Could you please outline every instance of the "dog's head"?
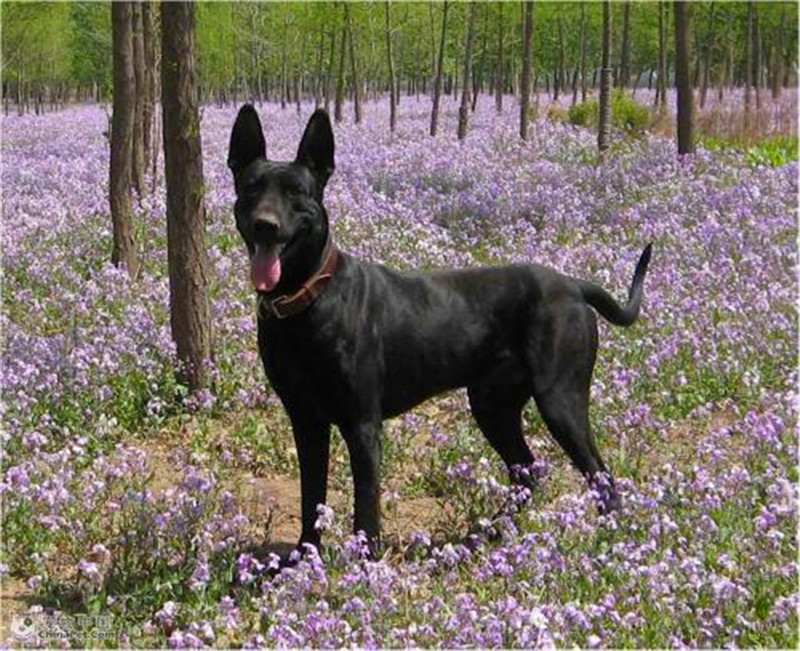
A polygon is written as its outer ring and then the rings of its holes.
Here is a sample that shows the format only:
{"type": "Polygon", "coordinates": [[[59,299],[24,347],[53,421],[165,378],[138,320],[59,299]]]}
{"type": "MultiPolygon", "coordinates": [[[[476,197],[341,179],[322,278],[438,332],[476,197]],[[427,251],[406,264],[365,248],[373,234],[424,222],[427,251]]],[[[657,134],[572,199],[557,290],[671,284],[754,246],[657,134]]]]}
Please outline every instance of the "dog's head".
{"type": "Polygon", "coordinates": [[[334,169],[334,141],[329,116],[319,108],[310,118],[293,162],[269,161],[266,156],[266,145],[259,117],[254,107],[248,104],[241,108],[232,130],[227,164],[233,173],[237,198],[234,209],[237,228],[247,247],[251,263],[251,278],[256,291],[268,293],[303,282],[313,268],[325,243],[328,227],[327,215],[322,204],[324,189],[334,169]]]}

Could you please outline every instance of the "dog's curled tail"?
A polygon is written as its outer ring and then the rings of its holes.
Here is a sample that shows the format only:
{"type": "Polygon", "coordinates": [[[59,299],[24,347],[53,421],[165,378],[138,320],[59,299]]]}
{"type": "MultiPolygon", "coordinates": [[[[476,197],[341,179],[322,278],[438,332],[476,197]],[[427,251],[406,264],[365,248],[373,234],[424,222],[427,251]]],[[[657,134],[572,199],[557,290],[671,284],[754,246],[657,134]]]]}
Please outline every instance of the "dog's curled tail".
{"type": "Polygon", "coordinates": [[[643,292],[644,280],[651,257],[652,243],[650,243],[644,249],[637,264],[630,289],[627,302],[623,308],[611,295],[598,285],[588,281],[578,280],[578,284],[585,300],[612,324],[622,326],[630,326],[637,320],[639,313],[643,292]]]}

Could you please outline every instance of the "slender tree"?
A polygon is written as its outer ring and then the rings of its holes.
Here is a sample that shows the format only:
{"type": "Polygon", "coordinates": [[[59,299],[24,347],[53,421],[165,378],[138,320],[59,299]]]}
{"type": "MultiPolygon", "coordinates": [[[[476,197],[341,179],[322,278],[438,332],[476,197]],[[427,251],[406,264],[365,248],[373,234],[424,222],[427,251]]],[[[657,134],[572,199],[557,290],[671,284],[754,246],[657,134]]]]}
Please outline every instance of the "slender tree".
{"type": "Polygon", "coordinates": [[[203,169],[194,53],[195,4],[187,2],[161,2],[162,39],[162,100],[167,213],[167,241],[169,270],[171,329],[181,367],[178,374],[193,390],[201,387],[207,382],[207,365],[211,355],[211,326],[207,293],[208,277],[205,241],[205,218],[203,169]]]}
{"type": "Polygon", "coordinates": [[[471,108],[473,112],[476,110],[477,101],[479,92],[483,92],[483,78],[487,51],[489,7],[489,3],[487,1],[484,5],[484,18],[483,23],[482,46],[479,66],[477,72],[473,77],[474,82],[473,86],[472,103],[471,108]]]}
{"type": "Polygon", "coordinates": [[[447,0],[445,0],[443,4],[441,39],[439,48],[438,59],[434,88],[433,104],[431,118],[430,131],[430,135],[435,137],[437,133],[438,125],[439,108],[443,73],[444,55],[446,36],[447,16],[450,5],[447,0]]]}
{"type": "Polygon", "coordinates": [[[611,127],[611,111],[610,100],[612,77],[612,71],[610,65],[610,58],[612,34],[612,14],[609,0],[603,0],[602,52],[601,74],[600,85],[598,140],[598,148],[602,154],[609,146],[609,138],[611,127]]]}
{"type": "Polygon", "coordinates": [[[397,92],[392,51],[392,34],[390,20],[390,4],[387,0],[384,4],[385,11],[387,60],[389,75],[390,99],[390,131],[394,133],[396,126],[397,92]]]}
{"type": "Polygon", "coordinates": [[[710,10],[709,27],[706,36],[703,48],[703,63],[701,83],[700,101],[699,103],[701,109],[705,106],[711,63],[711,58],[712,50],[715,45],[715,19],[716,3],[712,0],[710,10]]]}
{"type": "Polygon", "coordinates": [[[620,73],[618,79],[618,87],[623,88],[627,88],[630,82],[630,64],[631,52],[630,23],[631,1],[625,1],[623,8],[623,17],[622,40],[621,54],[620,73]]]}
{"type": "Polygon", "coordinates": [[[142,3],[137,1],[131,4],[133,26],[132,31],[134,74],[135,89],[134,94],[134,119],[132,149],[133,162],[132,167],[132,186],[140,197],[144,194],[146,186],[145,180],[146,162],[145,148],[146,144],[145,127],[145,102],[147,96],[143,17],[142,3]]]}
{"type": "Polygon", "coordinates": [[[497,27],[498,38],[495,68],[495,105],[498,113],[502,112],[503,104],[503,92],[504,90],[503,69],[503,8],[504,4],[500,1],[497,5],[498,16],[497,27]]]}
{"type": "Polygon", "coordinates": [[[748,5],[747,30],[746,43],[745,68],[744,112],[744,128],[746,132],[749,129],[750,123],[752,100],[753,72],[753,38],[754,16],[754,0],[749,0],[748,5]]]}
{"type": "Polygon", "coordinates": [[[755,94],[756,110],[758,111],[761,107],[761,32],[758,5],[751,0],[750,4],[753,12],[753,42],[752,47],[753,59],[752,63],[753,67],[752,75],[755,94]]]}
{"type": "Polygon", "coordinates": [[[659,47],[657,95],[661,111],[666,109],[667,77],[666,52],[667,46],[667,40],[666,36],[667,28],[666,24],[667,20],[666,13],[667,3],[663,0],[659,1],[659,47]]]}
{"type": "Polygon", "coordinates": [[[347,35],[347,26],[343,22],[340,41],[339,66],[334,104],[334,118],[336,123],[340,123],[343,118],[343,109],[345,82],[345,70],[347,35]]]}
{"type": "Polygon", "coordinates": [[[134,239],[133,214],[131,196],[131,173],[132,164],[135,87],[133,61],[132,7],[130,2],[116,2],[111,5],[112,23],[113,75],[113,100],[110,153],[109,197],[113,231],[112,263],[116,266],[124,266],[132,278],[138,272],[138,254],[134,239]]]}
{"type": "Polygon", "coordinates": [[[533,23],[533,10],[534,6],[532,1],[524,2],[524,22],[523,45],[523,54],[521,88],[520,117],[520,138],[527,141],[528,129],[530,100],[531,88],[532,66],[532,45],[533,23]]]}
{"type": "Polygon", "coordinates": [[[144,60],[145,76],[144,80],[145,86],[143,114],[143,141],[145,169],[149,168],[155,155],[153,149],[158,146],[153,136],[156,100],[156,81],[157,77],[154,14],[154,5],[153,0],[145,0],[142,5],[144,60]]]}
{"type": "Polygon", "coordinates": [[[588,50],[587,43],[587,28],[588,20],[587,3],[582,1],[581,40],[581,73],[581,102],[587,102],[587,54],[588,50]]]}
{"type": "Polygon", "coordinates": [[[692,83],[690,73],[691,50],[690,41],[690,7],[689,3],[676,0],[674,4],[675,24],[676,64],[677,108],[677,130],[678,154],[694,153],[694,145],[692,140],[693,112],[692,83]]]}
{"type": "Polygon", "coordinates": [[[459,140],[463,140],[467,134],[468,123],[470,104],[470,81],[471,75],[472,55],[476,17],[478,4],[473,2],[469,6],[469,11],[466,38],[461,99],[459,111],[459,118],[457,135],[459,140]]]}
{"type": "Polygon", "coordinates": [[[353,87],[355,124],[361,123],[361,89],[358,66],[358,62],[356,54],[355,38],[352,19],[350,10],[350,6],[348,2],[344,2],[345,19],[347,27],[351,68],[351,75],[353,87]]]}

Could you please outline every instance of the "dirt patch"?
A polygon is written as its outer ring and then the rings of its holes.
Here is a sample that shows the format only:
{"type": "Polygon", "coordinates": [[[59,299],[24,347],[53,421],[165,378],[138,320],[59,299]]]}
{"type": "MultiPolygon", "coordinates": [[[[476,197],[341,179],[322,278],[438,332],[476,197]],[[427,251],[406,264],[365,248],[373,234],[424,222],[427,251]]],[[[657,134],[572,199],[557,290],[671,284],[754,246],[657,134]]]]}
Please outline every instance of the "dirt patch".
{"type": "Polygon", "coordinates": [[[4,576],[0,581],[0,643],[4,646],[9,645],[14,641],[11,628],[14,617],[26,613],[34,601],[34,594],[24,581],[4,576]]]}

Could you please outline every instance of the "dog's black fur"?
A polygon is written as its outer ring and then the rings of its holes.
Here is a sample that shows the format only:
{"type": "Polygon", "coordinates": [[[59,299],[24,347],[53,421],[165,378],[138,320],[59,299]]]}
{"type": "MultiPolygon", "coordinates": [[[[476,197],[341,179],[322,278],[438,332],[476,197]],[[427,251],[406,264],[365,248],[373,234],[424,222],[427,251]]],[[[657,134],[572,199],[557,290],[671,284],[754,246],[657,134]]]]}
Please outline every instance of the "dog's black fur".
{"type": "MultiPolygon", "coordinates": [[[[347,444],[355,487],[355,528],[376,541],[380,528],[381,421],[405,412],[431,396],[452,389],[466,386],[473,415],[486,438],[507,465],[514,481],[525,482],[527,474],[515,471],[534,462],[523,436],[521,411],[532,396],[549,430],[591,484],[601,487],[600,510],[619,508],[620,501],[609,474],[605,483],[597,478],[607,471],[589,431],[588,407],[591,377],[597,349],[597,323],[592,307],[613,324],[627,326],[637,320],[651,247],[647,246],[638,262],[626,306],[621,306],[599,286],[535,265],[426,272],[400,272],[343,254],[328,288],[306,311],[282,321],[259,308],[258,343],[266,374],[290,416],[300,464],[302,495],[302,542],[319,544],[316,506],[326,502],[330,425],[337,425],[347,444]]],[[[294,292],[317,270],[330,226],[322,198],[326,182],[334,170],[334,140],[329,118],[321,109],[312,114],[293,163],[268,162],[262,129],[256,110],[248,104],[241,109],[232,131],[228,164],[234,174],[237,198],[235,206],[236,224],[252,258],[256,245],[279,247],[282,272],[276,286],[259,301],[294,292]]]]}

